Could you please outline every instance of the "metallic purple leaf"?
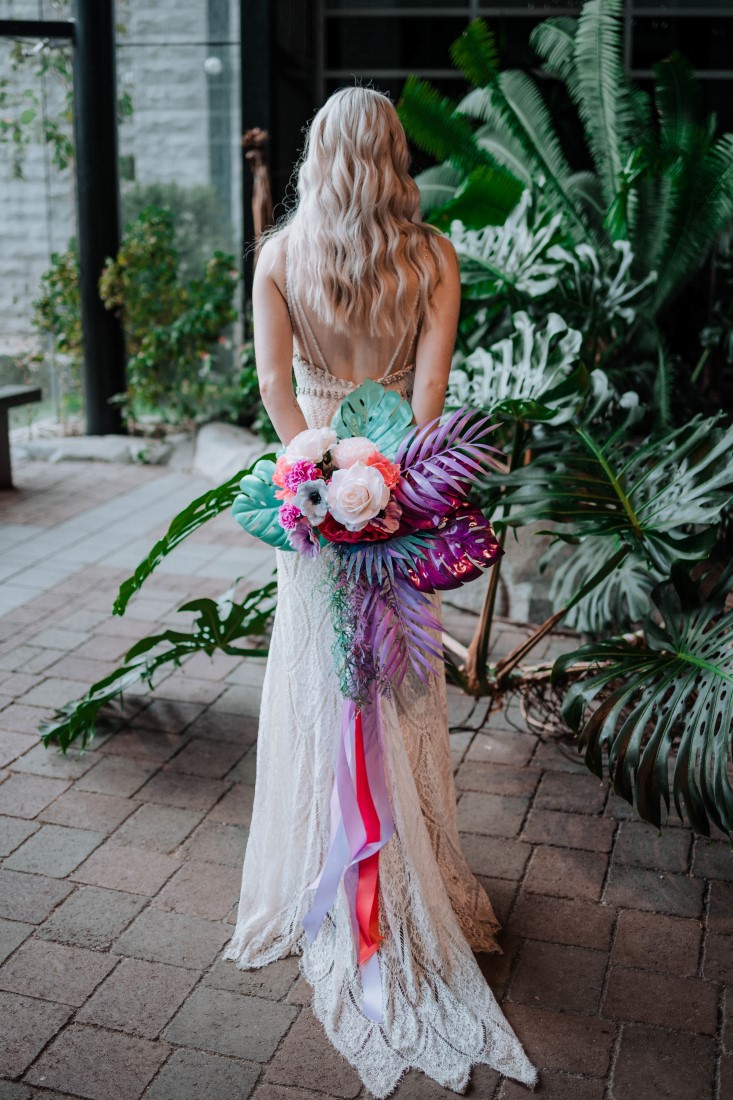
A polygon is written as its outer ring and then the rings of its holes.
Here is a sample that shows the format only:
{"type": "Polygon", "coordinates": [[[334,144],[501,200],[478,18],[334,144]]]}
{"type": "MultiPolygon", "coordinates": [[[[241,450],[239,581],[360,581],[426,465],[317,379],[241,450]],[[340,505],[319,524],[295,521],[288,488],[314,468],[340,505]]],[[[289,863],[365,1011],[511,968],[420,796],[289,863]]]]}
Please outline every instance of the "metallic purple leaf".
{"type": "Polygon", "coordinates": [[[399,569],[406,572],[411,584],[421,592],[452,589],[478,577],[483,570],[493,565],[504,552],[497,540],[490,523],[479,509],[466,507],[439,528],[421,532],[426,543],[423,547],[425,556],[416,561],[415,567],[400,564],[399,569]]]}

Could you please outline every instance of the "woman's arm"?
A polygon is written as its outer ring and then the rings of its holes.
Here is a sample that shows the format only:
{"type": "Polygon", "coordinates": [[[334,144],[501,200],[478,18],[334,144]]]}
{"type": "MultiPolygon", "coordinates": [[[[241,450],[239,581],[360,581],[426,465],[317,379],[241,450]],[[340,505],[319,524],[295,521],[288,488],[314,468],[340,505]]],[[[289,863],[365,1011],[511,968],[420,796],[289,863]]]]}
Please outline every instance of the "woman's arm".
{"type": "Polygon", "coordinates": [[[261,398],[265,408],[282,443],[286,446],[294,436],[307,428],[307,423],[294,393],[292,381],[293,331],[287,304],[274,277],[278,266],[282,266],[281,253],[277,238],[264,242],[256,265],[252,289],[254,343],[257,374],[261,398]]]}
{"type": "Polygon", "coordinates": [[[431,309],[424,317],[416,349],[416,364],[415,379],[411,404],[418,425],[438,417],[443,410],[458,324],[461,296],[460,272],[458,259],[454,247],[447,237],[441,236],[438,241],[446,260],[446,269],[433,291],[430,301],[431,309]]]}

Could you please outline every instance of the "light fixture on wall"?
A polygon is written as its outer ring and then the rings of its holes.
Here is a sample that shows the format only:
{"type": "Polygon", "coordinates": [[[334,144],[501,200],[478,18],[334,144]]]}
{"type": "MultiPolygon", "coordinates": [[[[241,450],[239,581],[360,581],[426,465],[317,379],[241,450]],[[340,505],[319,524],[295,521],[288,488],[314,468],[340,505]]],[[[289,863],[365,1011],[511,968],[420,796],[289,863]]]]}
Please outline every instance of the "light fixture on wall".
{"type": "Polygon", "coordinates": [[[205,59],[203,66],[204,70],[208,76],[220,76],[223,70],[223,62],[219,57],[211,55],[205,59]]]}

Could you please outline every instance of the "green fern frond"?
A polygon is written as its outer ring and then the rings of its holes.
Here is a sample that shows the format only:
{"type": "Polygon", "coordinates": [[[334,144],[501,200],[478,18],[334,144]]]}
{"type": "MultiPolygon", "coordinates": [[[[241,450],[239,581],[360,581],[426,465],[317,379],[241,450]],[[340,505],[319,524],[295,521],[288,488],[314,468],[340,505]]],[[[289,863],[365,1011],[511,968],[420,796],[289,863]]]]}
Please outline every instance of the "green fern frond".
{"type": "Polygon", "coordinates": [[[691,128],[699,124],[700,87],[690,62],[675,50],[670,56],[653,66],[655,101],[660,123],[660,147],[662,151],[683,152],[691,140],[691,128]]]}
{"type": "Polygon", "coordinates": [[[404,85],[402,95],[397,105],[398,115],[408,135],[423,150],[439,161],[450,161],[466,174],[483,164],[489,163],[488,156],[477,146],[471,124],[447,97],[442,96],[428,81],[409,75],[404,85]]]}
{"type": "Polygon", "coordinates": [[[494,35],[482,19],[478,18],[472,21],[460,37],[454,41],[450,47],[450,55],[453,62],[463,73],[468,81],[476,87],[484,87],[496,77],[498,66],[498,54],[494,35]]]}
{"type": "Polygon", "coordinates": [[[574,52],[577,82],[568,86],[584,125],[587,142],[602,186],[607,207],[613,202],[631,138],[632,107],[623,65],[621,46],[623,0],[588,0],[582,10],[575,35],[574,52]]]}
{"type": "Polygon", "coordinates": [[[534,28],[530,35],[530,45],[543,60],[546,71],[566,82],[573,79],[575,70],[574,43],[578,19],[571,17],[558,17],[545,20],[534,28]]]}
{"type": "Polygon", "coordinates": [[[453,220],[460,220],[466,228],[476,229],[491,225],[503,225],[507,217],[516,206],[524,189],[523,185],[503,169],[486,166],[476,169],[468,175],[451,200],[441,208],[431,211],[429,222],[442,230],[448,229],[453,220]]]}
{"type": "Polygon", "coordinates": [[[514,70],[506,70],[487,88],[472,90],[458,105],[458,111],[480,119],[502,137],[506,136],[514,146],[522,149],[531,175],[536,182],[540,175],[560,200],[574,228],[575,233],[582,241],[588,237],[588,227],[576,207],[569,181],[572,173],[561,147],[548,110],[534,82],[527,74],[514,70]]]}
{"type": "Polygon", "coordinates": [[[733,132],[722,136],[704,157],[690,183],[683,211],[683,220],[671,239],[660,266],[660,274],[653,305],[657,312],[701,266],[718,236],[733,216],[733,132]]]}

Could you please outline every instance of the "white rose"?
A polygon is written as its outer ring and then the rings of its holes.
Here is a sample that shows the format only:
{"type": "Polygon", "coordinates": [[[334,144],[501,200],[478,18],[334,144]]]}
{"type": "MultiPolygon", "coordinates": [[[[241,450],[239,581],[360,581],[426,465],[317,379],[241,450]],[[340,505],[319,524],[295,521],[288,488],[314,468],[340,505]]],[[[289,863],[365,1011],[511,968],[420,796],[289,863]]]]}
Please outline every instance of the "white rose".
{"type": "Polygon", "coordinates": [[[383,477],[378,469],[357,461],[348,468],[335,470],[328,485],[328,508],[334,519],[351,531],[360,531],[388,504],[390,494],[383,477]]]}
{"type": "Polygon", "coordinates": [[[314,463],[321,462],[325,454],[336,442],[338,437],[332,428],[314,428],[304,430],[296,435],[287,446],[284,453],[288,462],[293,463],[297,461],[310,461],[314,463]]]}
{"type": "Polygon", "coordinates": [[[331,452],[334,465],[338,468],[348,468],[356,462],[365,462],[368,457],[377,450],[374,443],[366,437],[352,437],[341,440],[332,448],[331,452]]]}

